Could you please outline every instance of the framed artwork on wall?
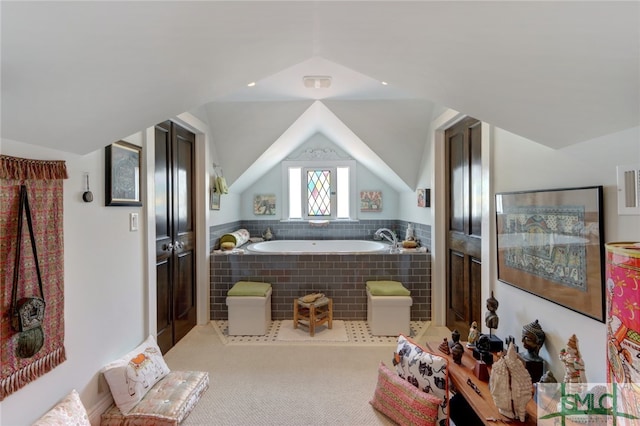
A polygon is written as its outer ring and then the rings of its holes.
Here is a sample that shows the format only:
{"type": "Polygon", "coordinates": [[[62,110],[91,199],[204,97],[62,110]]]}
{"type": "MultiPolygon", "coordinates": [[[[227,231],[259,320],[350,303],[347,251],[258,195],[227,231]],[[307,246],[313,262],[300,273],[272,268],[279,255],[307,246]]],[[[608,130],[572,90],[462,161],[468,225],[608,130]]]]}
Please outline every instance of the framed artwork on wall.
{"type": "Polygon", "coordinates": [[[604,288],[603,186],[501,193],[496,194],[496,217],[498,280],[602,322],[604,318],[605,305],[604,288]]]}
{"type": "Polygon", "coordinates": [[[417,206],[420,207],[426,207],[426,190],[424,189],[417,189],[417,206]]]}
{"type": "Polygon", "coordinates": [[[273,194],[259,194],[254,196],[254,215],[276,215],[276,196],[273,194]]]}
{"type": "Polygon", "coordinates": [[[367,191],[360,191],[360,208],[361,212],[382,212],[382,192],[376,190],[372,191],[371,190],[367,191]]]}
{"type": "Polygon", "coordinates": [[[220,206],[221,194],[220,192],[217,192],[215,188],[211,188],[210,193],[210,210],[220,210],[220,206]]]}
{"type": "Polygon", "coordinates": [[[105,148],[105,206],[142,206],[140,187],[141,169],[141,147],[124,141],[119,141],[110,145],[105,148]]]}

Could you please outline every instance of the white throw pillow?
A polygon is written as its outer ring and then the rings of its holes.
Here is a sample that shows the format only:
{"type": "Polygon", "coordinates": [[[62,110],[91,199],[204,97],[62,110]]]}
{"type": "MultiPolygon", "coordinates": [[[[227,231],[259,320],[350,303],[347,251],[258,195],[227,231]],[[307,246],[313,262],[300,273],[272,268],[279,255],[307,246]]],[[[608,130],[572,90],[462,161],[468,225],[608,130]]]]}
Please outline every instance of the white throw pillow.
{"type": "Polygon", "coordinates": [[[434,395],[438,398],[442,400],[438,413],[438,425],[447,425],[449,421],[449,397],[448,359],[428,351],[404,335],[400,334],[397,341],[397,347],[394,353],[393,363],[399,376],[423,391],[434,395]]]}
{"type": "Polygon", "coordinates": [[[65,426],[69,425],[80,426],[91,426],[89,421],[87,412],[80,399],[79,395],[74,388],[66,397],[34,423],[32,426],[65,426]]]}
{"type": "Polygon", "coordinates": [[[170,371],[153,336],[149,336],[141,345],[121,358],[103,367],[102,371],[109,385],[112,395],[117,406],[123,414],[127,414],[146,394],[157,382],[167,375],[170,371]]]}

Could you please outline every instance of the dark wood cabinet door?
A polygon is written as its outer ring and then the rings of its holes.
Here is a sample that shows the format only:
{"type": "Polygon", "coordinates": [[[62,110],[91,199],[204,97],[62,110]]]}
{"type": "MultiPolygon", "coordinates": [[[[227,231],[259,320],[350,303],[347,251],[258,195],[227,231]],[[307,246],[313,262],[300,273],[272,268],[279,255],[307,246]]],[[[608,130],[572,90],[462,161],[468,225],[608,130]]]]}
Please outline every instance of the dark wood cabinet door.
{"type": "Polygon", "coordinates": [[[477,321],[480,329],[481,321],[481,218],[482,205],[481,122],[472,118],[466,118],[445,131],[445,138],[447,158],[447,178],[449,223],[447,236],[446,325],[451,329],[457,329],[465,339],[472,321],[477,321]]]}
{"type": "Polygon", "coordinates": [[[194,181],[195,135],[170,121],[157,124],[155,131],[155,198],[156,244],[157,304],[157,338],[159,346],[164,354],[168,350],[191,330],[196,323],[196,288],[195,259],[194,181]]]}

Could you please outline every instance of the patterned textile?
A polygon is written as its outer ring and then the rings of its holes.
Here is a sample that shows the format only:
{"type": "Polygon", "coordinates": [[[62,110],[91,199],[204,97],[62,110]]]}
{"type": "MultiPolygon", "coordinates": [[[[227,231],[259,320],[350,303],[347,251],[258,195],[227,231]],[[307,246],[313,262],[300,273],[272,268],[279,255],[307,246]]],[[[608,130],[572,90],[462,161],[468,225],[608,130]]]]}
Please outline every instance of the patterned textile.
{"type": "Polygon", "coordinates": [[[61,401],[33,424],[32,426],[66,426],[70,425],[79,426],[92,426],[89,421],[88,414],[80,399],[79,395],[75,389],[74,389],[61,401]]]}
{"type": "Polygon", "coordinates": [[[394,354],[393,363],[399,376],[418,388],[425,392],[430,393],[442,400],[438,413],[438,425],[443,426],[449,424],[449,409],[448,404],[449,400],[448,396],[449,390],[448,363],[448,359],[429,352],[415,343],[409,338],[401,334],[398,336],[397,345],[397,349],[394,354]]]}
{"type": "Polygon", "coordinates": [[[165,362],[154,338],[151,334],[142,344],[119,359],[107,364],[102,370],[116,404],[122,413],[126,414],[141,401],[146,394],[157,382],[170,373],[170,369],[165,362]]]}
{"type": "Polygon", "coordinates": [[[188,416],[209,386],[209,377],[207,372],[191,371],[172,371],[154,386],[145,396],[126,416],[113,404],[101,417],[101,426],[177,426],[188,416]]]}
{"type": "Polygon", "coordinates": [[[374,396],[370,402],[373,407],[387,416],[399,425],[403,426],[436,425],[438,414],[438,408],[442,401],[431,394],[422,391],[398,376],[396,372],[389,369],[385,364],[381,362],[378,371],[378,380],[374,396]]]}
{"type": "Polygon", "coordinates": [[[249,231],[245,229],[240,229],[231,233],[225,234],[220,237],[219,242],[221,244],[227,242],[233,243],[235,247],[240,247],[248,241],[250,237],[249,231]]]}
{"type": "Polygon", "coordinates": [[[585,218],[585,206],[526,206],[504,206],[503,211],[505,227],[503,238],[514,239],[514,244],[506,243],[505,262],[507,267],[526,272],[530,274],[559,284],[574,289],[587,291],[587,245],[570,243],[570,238],[583,238],[588,237],[589,230],[585,218]],[[566,237],[567,241],[563,242],[561,237],[566,237]]]}
{"type": "MultiPolygon", "coordinates": [[[[51,370],[66,360],[64,345],[64,264],[63,221],[63,188],[62,179],[66,178],[66,168],[63,161],[43,161],[22,159],[0,155],[0,308],[3,313],[0,323],[0,400],[51,370]],[[21,358],[16,355],[19,334],[11,328],[11,298],[16,247],[20,184],[26,184],[30,204],[46,305],[42,329],[44,336],[44,346],[30,358],[21,358]]],[[[25,222],[22,238],[22,250],[17,298],[40,295],[28,229],[25,222]]]]}

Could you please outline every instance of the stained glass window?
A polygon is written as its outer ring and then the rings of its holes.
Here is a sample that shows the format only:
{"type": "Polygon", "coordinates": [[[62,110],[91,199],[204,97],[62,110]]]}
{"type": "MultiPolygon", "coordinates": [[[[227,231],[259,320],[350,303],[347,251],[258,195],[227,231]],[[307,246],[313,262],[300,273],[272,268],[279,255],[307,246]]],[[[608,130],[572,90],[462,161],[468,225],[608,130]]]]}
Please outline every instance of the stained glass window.
{"type": "Polygon", "coordinates": [[[355,204],[349,199],[355,192],[355,161],[349,160],[336,165],[337,161],[323,161],[321,165],[310,161],[306,162],[286,161],[282,163],[284,192],[288,192],[288,197],[284,197],[283,204],[283,211],[288,211],[288,220],[307,220],[320,219],[327,220],[348,219],[356,217],[352,209],[355,204]]]}
{"type": "Polygon", "coordinates": [[[307,170],[307,196],[308,216],[314,216],[318,217],[331,216],[331,170],[307,170]]]}

